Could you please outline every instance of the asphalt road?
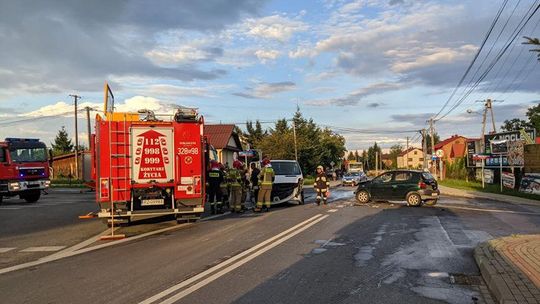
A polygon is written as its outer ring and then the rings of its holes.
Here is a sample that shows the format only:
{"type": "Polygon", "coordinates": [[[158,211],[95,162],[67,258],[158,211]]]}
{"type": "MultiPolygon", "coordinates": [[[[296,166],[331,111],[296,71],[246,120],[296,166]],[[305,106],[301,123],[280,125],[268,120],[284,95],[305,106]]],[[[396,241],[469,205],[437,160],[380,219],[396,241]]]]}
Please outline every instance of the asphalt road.
{"type": "MultiPolygon", "coordinates": [[[[310,198],[304,206],[283,206],[261,214],[226,215],[193,224],[182,225],[162,233],[11,272],[0,274],[0,302],[11,303],[319,303],[468,303],[482,302],[482,296],[478,291],[479,273],[472,256],[472,250],[477,243],[490,238],[515,233],[538,233],[540,229],[540,208],[466,199],[442,198],[437,208],[410,208],[401,203],[376,203],[364,206],[353,206],[351,189],[338,188],[333,191],[329,207],[315,206],[310,198]],[[452,284],[452,278],[468,278],[468,284],[452,284]]],[[[144,223],[131,228],[142,232],[167,225],[163,223],[144,223]]],[[[1,254],[19,254],[14,250],[1,254]]],[[[66,223],[68,227],[80,225],[66,223]]]]}

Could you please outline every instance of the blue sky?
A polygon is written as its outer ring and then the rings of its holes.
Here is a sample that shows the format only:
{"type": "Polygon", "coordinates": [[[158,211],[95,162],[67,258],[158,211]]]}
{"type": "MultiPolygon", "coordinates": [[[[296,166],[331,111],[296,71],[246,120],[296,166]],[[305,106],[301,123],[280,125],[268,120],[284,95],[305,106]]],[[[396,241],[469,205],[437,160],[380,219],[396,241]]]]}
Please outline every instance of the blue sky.
{"type": "MultiPolygon", "coordinates": [[[[413,132],[396,133],[423,128],[427,118],[439,112],[477,51],[483,38],[503,1],[322,0],[314,1],[210,0],[202,2],[165,0],[148,2],[131,0],[112,4],[107,1],[74,1],[68,4],[46,1],[30,5],[25,1],[0,1],[0,38],[4,46],[0,53],[0,137],[38,137],[50,142],[62,125],[72,134],[73,127],[72,101],[67,95],[76,93],[82,96],[81,105],[101,110],[103,82],[108,81],[114,90],[119,110],[151,109],[161,113],[173,111],[173,105],[196,106],[209,122],[235,123],[258,119],[265,121],[292,116],[298,104],[304,115],[345,135],[348,149],[364,149],[376,141],[385,147],[405,143],[406,137],[419,137],[413,132]],[[344,132],[341,127],[359,129],[355,132],[344,132]]],[[[538,63],[520,36],[539,36],[540,14],[534,16],[490,73],[463,103],[435,125],[442,138],[456,133],[468,136],[478,136],[480,132],[480,117],[466,114],[467,108],[480,109],[481,105],[475,101],[490,98],[504,100],[495,107],[497,126],[505,119],[523,117],[527,108],[538,102],[538,63]]],[[[480,75],[500,50],[531,6],[531,1],[508,3],[472,70],[480,75]]],[[[81,114],[79,130],[85,130],[85,115],[81,114]]],[[[460,89],[452,104],[465,92],[460,89]]],[[[86,132],[80,132],[81,141],[86,140],[86,132]]]]}

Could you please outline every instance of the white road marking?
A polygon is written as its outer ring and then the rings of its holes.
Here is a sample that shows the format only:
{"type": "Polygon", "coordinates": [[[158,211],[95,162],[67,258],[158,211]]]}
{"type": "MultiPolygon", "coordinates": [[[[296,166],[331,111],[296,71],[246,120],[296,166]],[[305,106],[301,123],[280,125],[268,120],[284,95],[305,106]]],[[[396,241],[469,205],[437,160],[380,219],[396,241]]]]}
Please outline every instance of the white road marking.
{"type": "Polygon", "coordinates": [[[196,284],[173,296],[160,303],[163,304],[171,304],[185,297],[195,291],[201,288],[217,279],[226,274],[236,269],[252,260],[282,243],[300,233],[308,229],[324,219],[329,216],[327,215],[320,217],[299,229],[279,239],[267,246],[261,249],[256,252],[213,275],[196,284]]]}
{"type": "Polygon", "coordinates": [[[36,247],[30,247],[22,250],[19,252],[51,252],[58,251],[66,247],[67,246],[40,246],[36,247]]]}
{"type": "MultiPolygon", "coordinates": [[[[65,254],[57,254],[57,253],[41,258],[38,260],[29,262],[0,269],[0,275],[11,272],[39,265],[58,260],[69,257],[93,251],[115,245],[132,241],[156,234],[192,225],[191,223],[184,224],[173,226],[131,237],[94,246],[74,251],[68,252],[63,253],[65,254]]],[[[229,213],[225,213],[223,214],[217,215],[202,219],[201,218],[201,222],[210,219],[223,216],[229,213]]]]}
{"type": "Polygon", "coordinates": [[[19,207],[0,207],[0,210],[18,210],[22,208],[19,207]]]}
{"type": "Polygon", "coordinates": [[[13,250],[17,248],[13,247],[7,247],[5,248],[0,248],[0,253],[5,253],[13,250]]]}
{"type": "MultiPolygon", "coordinates": [[[[313,224],[329,216],[327,215],[323,216],[322,214],[318,214],[278,234],[239,254],[230,258],[225,261],[206,270],[190,278],[155,295],[139,303],[142,304],[148,304],[153,303],[171,294],[200,280],[224,267],[237,261],[243,262],[242,258],[248,259],[253,252],[257,253],[259,249],[263,250],[272,246],[272,242],[279,241],[280,238],[287,237],[289,233],[293,233],[292,236],[300,232],[299,228],[309,223],[313,224]],[[268,247],[264,247],[268,245],[268,247]]],[[[205,285],[194,285],[190,288],[198,287],[190,291],[190,293],[205,285]]],[[[188,294],[179,294],[174,297],[181,295],[183,297],[188,294]]],[[[190,289],[186,289],[184,292],[188,291],[190,289]]],[[[235,266],[237,263],[236,263],[231,266],[235,266]]],[[[309,227],[308,225],[303,227],[309,227]]],[[[203,282],[202,280],[199,284],[203,282]]],[[[239,265],[235,267],[241,266],[239,265]]]]}
{"type": "Polygon", "coordinates": [[[331,209],[326,212],[330,213],[333,213],[338,211],[338,209],[331,209]]]}

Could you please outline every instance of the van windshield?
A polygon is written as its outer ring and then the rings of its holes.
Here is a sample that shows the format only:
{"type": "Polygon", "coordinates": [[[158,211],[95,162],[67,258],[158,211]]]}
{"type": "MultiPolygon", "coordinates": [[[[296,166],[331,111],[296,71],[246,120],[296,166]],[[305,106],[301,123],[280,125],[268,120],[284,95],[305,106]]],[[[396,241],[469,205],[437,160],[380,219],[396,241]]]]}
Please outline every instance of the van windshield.
{"type": "Polygon", "coordinates": [[[275,161],[271,161],[271,164],[274,171],[276,175],[300,175],[301,171],[297,163],[295,162],[287,162],[275,161]]]}

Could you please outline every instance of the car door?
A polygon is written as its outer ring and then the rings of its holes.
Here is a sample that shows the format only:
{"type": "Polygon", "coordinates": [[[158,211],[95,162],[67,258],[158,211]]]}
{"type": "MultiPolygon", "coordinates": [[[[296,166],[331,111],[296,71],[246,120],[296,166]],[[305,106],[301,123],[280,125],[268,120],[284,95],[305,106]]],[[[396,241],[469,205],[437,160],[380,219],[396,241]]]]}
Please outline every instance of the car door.
{"type": "Polygon", "coordinates": [[[381,175],[373,179],[371,187],[371,197],[374,199],[390,199],[392,195],[392,183],[394,172],[389,172],[381,175]]]}
{"type": "Polygon", "coordinates": [[[410,190],[413,177],[413,173],[409,171],[400,171],[395,173],[394,179],[392,183],[392,198],[395,199],[405,199],[405,198],[407,194],[410,190]]]}

